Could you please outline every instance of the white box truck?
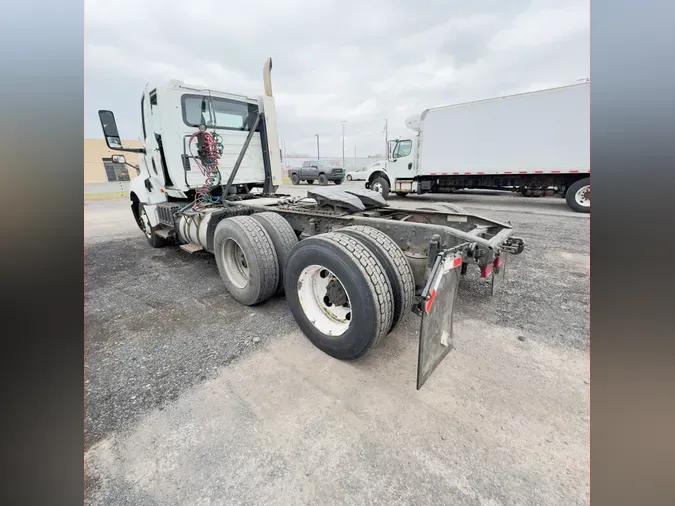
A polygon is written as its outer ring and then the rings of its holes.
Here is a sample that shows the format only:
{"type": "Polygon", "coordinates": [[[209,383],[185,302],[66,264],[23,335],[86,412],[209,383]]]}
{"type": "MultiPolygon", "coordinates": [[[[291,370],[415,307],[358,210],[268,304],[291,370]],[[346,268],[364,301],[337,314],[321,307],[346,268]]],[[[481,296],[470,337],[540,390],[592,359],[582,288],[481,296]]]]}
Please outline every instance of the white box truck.
{"type": "Polygon", "coordinates": [[[590,81],[579,84],[430,109],[406,120],[406,126],[417,133],[416,138],[404,138],[390,141],[387,170],[372,170],[366,182],[366,188],[377,190],[386,198],[391,191],[398,195],[451,192],[464,188],[514,189],[529,197],[554,193],[565,197],[569,207],[578,212],[590,212],[590,81]]]}

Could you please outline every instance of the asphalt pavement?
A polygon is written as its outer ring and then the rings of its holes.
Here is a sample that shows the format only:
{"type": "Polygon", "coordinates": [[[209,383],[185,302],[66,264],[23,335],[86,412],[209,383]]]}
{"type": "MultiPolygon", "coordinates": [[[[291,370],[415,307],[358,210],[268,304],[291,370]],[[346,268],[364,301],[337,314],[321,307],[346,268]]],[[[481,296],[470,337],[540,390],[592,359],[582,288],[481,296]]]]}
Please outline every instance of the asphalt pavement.
{"type": "MultiPolygon", "coordinates": [[[[225,292],[213,258],[205,253],[188,254],[175,247],[151,249],[134,223],[126,199],[85,200],[86,294],[86,502],[92,505],[341,504],[566,505],[588,504],[589,469],[588,446],[589,359],[588,350],[589,216],[571,212],[561,198],[526,198],[502,192],[474,192],[437,196],[392,197],[389,204],[412,207],[433,201],[454,202],[477,214],[510,222],[527,244],[524,254],[510,258],[501,292],[490,298],[489,283],[470,270],[460,286],[455,332],[455,348],[419,392],[415,390],[418,320],[413,316],[363,359],[344,363],[319,352],[300,332],[281,296],[256,307],[241,306],[225,292]]],[[[284,185],[279,191],[300,195],[312,187],[284,185]]]]}

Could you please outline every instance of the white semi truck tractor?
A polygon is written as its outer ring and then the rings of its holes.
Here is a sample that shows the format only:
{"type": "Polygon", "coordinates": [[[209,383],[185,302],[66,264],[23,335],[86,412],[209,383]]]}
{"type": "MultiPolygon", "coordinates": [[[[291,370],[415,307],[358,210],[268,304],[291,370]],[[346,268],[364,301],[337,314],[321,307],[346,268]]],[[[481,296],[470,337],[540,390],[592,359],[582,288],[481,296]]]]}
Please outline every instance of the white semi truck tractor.
{"type": "Polygon", "coordinates": [[[416,193],[446,193],[468,188],[483,189],[512,189],[528,196],[559,195],[565,198],[569,207],[576,212],[590,212],[590,81],[578,84],[454,105],[428,109],[406,120],[406,126],[416,135],[390,141],[387,169],[370,171],[365,187],[379,191],[386,199],[391,192],[401,196],[416,193]]]}
{"type": "Polygon", "coordinates": [[[141,118],[144,142],[142,149],[123,148],[112,111],[98,111],[108,148],[121,152],[132,151],[140,153],[139,175],[131,182],[129,196],[132,215],[148,242],[154,248],[175,245],[188,253],[206,252],[214,255],[225,290],[240,304],[256,305],[284,292],[290,310],[303,333],[317,347],[332,357],[347,360],[357,359],[372,349],[413,312],[420,318],[418,367],[416,383],[418,390],[452,347],[452,317],[461,275],[471,266],[479,269],[482,277],[489,280],[492,294],[503,281],[508,255],[522,253],[525,243],[514,236],[512,226],[454,208],[433,207],[424,211],[389,207],[380,194],[372,190],[313,187],[305,197],[292,197],[277,192],[282,179],[274,100],[271,82],[272,61],[268,58],[263,69],[265,94],[255,97],[213,90],[176,81],[144,91],[141,101],[141,118]]]}

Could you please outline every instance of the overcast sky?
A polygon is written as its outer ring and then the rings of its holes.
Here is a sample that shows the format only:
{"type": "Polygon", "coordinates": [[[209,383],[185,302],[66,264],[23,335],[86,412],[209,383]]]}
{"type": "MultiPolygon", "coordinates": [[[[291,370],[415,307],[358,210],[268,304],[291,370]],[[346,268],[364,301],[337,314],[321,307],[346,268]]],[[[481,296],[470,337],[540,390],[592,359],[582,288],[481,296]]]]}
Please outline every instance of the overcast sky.
{"type": "Polygon", "coordinates": [[[145,84],[156,85],[173,78],[223,91],[254,95],[263,94],[262,66],[269,55],[273,60],[272,82],[277,105],[279,133],[289,153],[316,154],[315,133],[320,135],[322,156],[342,156],[341,120],[346,120],[346,156],[365,155],[384,151],[384,120],[388,117],[390,137],[409,135],[404,119],[426,108],[573,83],[589,76],[589,0],[345,0],[201,0],[194,2],[171,0],[86,0],[85,129],[87,137],[102,137],[96,111],[103,108],[114,110],[122,138],[140,139],[140,97],[145,84]]]}

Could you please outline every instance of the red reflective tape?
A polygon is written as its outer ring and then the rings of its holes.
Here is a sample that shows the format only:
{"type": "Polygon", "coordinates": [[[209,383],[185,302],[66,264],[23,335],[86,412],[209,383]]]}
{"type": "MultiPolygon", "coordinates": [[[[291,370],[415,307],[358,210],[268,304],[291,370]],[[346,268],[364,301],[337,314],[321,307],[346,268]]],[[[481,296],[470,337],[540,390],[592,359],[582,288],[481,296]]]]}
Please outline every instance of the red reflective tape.
{"type": "Polygon", "coordinates": [[[478,175],[482,175],[485,173],[483,172],[477,172],[478,175]]]}
{"type": "Polygon", "coordinates": [[[430,175],[437,175],[437,173],[430,173],[430,175]]]}
{"type": "Polygon", "coordinates": [[[493,265],[492,263],[480,268],[481,272],[481,278],[485,278],[489,277],[493,270],[493,265]]]}
{"type": "Polygon", "coordinates": [[[580,171],[576,170],[570,170],[570,173],[577,173],[580,171]]]}
{"type": "Polygon", "coordinates": [[[550,172],[554,173],[559,173],[562,171],[556,170],[554,170],[550,172]]]}
{"type": "Polygon", "coordinates": [[[543,174],[543,171],[535,171],[535,174],[543,174]]]}
{"type": "Polygon", "coordinates": [[[451,174],[455,175],[459,175],[459,172],[454,172],[451,174]]]}
{"type": "Polygon", "coordinates": [[[472,172],[465,172],[464,174],[468,175],[472,174],[472,172]]]}
{"type": "Polygon", "coordinates": [[[521,171],[518,173],[523,174],[527,174],[527,171],[521,171]]]}
{"type": "Polygon", "coordinates": [[[440,174],[442,175],[448,175],[448,173],[447,172],[443,172],[443,173],[440,174]]]}
{"type": "Polygon", "coordinates": [[[453,259],[452,267],[453,269],[458,267],[462,265],[462,257],[457,257],[453,259]]]}
{"type": "Polygon", "coordinates": [[[435,298],[436,294],[436,289],[432,289],[430,293],[429,299],[427,301],[425,307],[425,312],[429,312],[431,308],[435,298]]]}
{"type": "Polygon", "coordinates": [[[499,256],[495,259],[494,263],[494,267],[500,267],[503,263],[503,257],[499,256]]]}
{"type": "Polygon", "coordinates": [[[508,174],[512,174],[512,172],[510,171],[506,171],[503,173],[508,174]]]}

